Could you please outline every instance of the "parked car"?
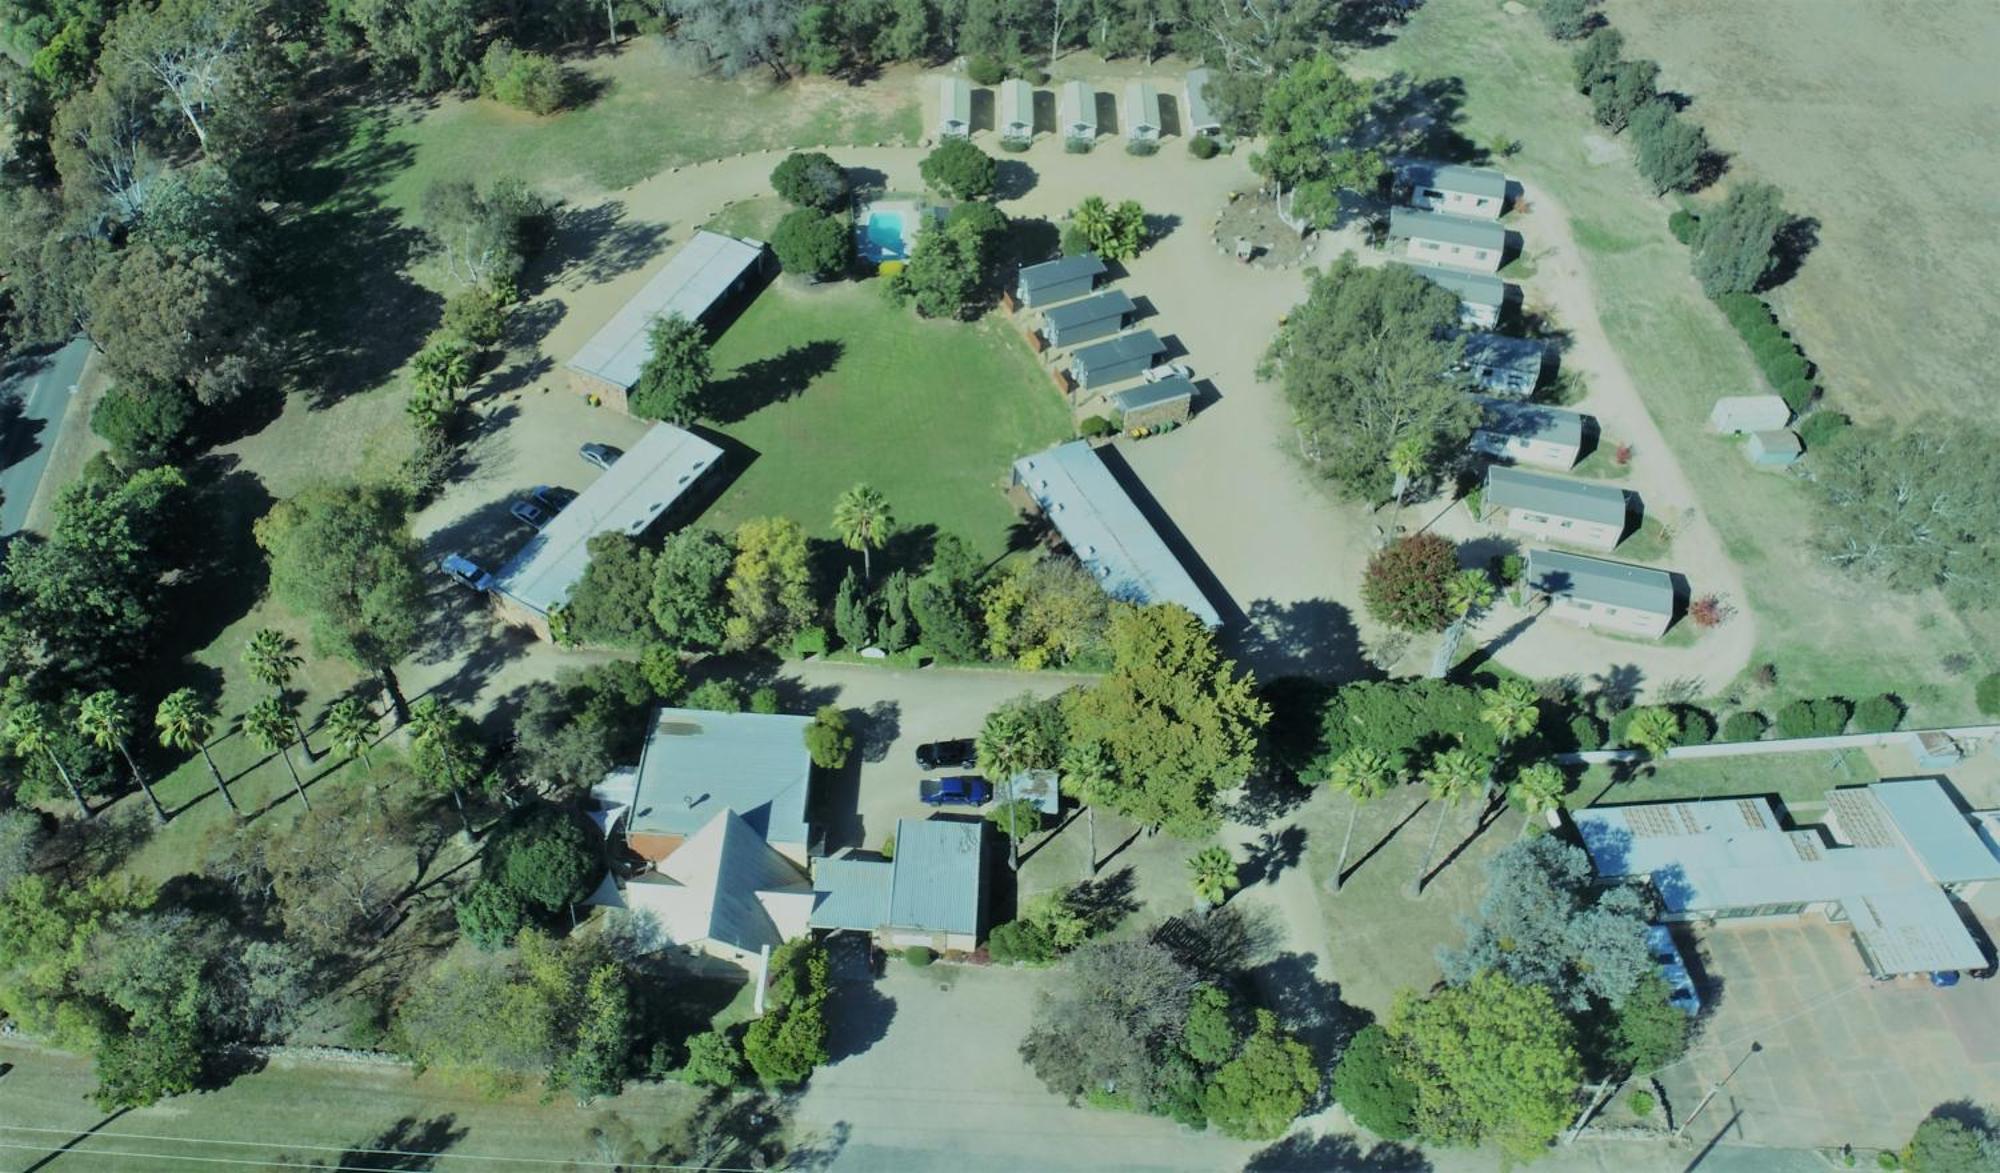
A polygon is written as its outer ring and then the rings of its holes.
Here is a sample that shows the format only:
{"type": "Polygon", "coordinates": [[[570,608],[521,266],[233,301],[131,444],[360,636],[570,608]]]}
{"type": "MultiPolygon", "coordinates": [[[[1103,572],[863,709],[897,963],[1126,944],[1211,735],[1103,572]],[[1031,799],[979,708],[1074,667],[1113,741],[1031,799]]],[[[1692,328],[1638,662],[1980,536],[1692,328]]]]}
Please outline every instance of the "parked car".
{"type": "Polygon", "coordinates": [[[982,806],[992,799],[992,785],[982,777],[962,775],[920,780],[919,793],[921,801],[932,806],[982,806]]]}
{"type": "Polygon", "coordinates": [[[531,501],[523,500],[514,503],[510,508],[510,513],[513,518],[532,529],[540,531],[547,523],[551,516],[545,510],[531,501]]]}
{"type": "Polygon", "coordinates": [[[1947,971],[1934,971],[1929,974],[1929,981],[1932,986],[1938,988],[1950,988],[1958,985],[1961,977],[1960,972],[1953,970],[1947,971]]]}
{"type": "Polygon", "coordinates": [[[608,470],[623,454],[621,450],[601,443],[584,443],[578,451],[583,460],[601,469],[608,470]]]}
{"type": "Polygon", "coordinates": [[[545,485],[534,488],[529,495],[536,504],[542,507],[551,515],[558,513],[577,498],[577,493],[566,488],[545,485]]]}
{"type": "Polygon", "coordinates": [[[970,769],[977,766],[975,742],[971,739],[953,739],[922,744],[915,749],[915,757],[918,764],[923,770],[970,769]]]}
{"type": "Polygon", "coordinates": [[[438,564],[438,569],[454,581],[475,591],[484,591],[491,588],[493,578],[475,563],[461,555],[451,554],[442,558],[438,564]]]}
{"type": "Polygon", "coordinates": [[[1149,383],[1156,383],[1175,376],[1192,380],[1193,370],[1188,364],[1179,362],[1170,362],[1147,369],[1143,373],[1143,380],[1149,383]]]}

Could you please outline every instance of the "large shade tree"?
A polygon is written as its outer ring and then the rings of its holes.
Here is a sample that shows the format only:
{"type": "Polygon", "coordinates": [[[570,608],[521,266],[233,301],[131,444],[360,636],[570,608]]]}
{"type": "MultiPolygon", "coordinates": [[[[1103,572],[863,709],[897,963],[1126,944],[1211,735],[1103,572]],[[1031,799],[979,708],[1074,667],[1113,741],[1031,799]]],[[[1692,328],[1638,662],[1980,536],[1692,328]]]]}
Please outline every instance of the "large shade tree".
{"type": "Polygon", "coordinates": [[[1325,227],[1339,217],[1341,191],[1371,191],[1383,168],[1380,156],[1358,144],[1357,135],[1369,115],[1374,96],[1369,86],[1347,76],[1333,56],[1322,54],[1294,62],[1264,93],[1261,114],[1262,151],[1252,156],[1251,166],[1272,183],[1281,214],[1303,226],[1325,227]]]}

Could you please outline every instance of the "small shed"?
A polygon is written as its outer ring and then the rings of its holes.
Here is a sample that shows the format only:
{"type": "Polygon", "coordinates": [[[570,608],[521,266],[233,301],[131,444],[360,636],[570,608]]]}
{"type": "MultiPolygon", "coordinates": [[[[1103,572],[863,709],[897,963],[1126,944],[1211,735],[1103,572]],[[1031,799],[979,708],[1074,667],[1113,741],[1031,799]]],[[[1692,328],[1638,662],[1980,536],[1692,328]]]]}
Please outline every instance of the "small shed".
{"type": "Polygon", "coordinates": [[[1610,551],[1622,540],[1629,510],[1624,490],[1603,483],[1573,479],[1496,464],[1488,469],[1481,506],[1486,517],[1503,516],[1506,528],[1556,542],[1610,551]]]}
{"type": "Polygon", "coordinates": [[[1522,400],[1530,398],[1541,382],[1546,361],[1546,349],[1542,342],[1489,333],[1472,333],[1465,336],[1461,368],[1468,373],[1477,389],[1522,400]]]}
{"type": "Polygon", "coordinates": [[[1787,429],[1752,432],[1745,446],[1745,453],[1750,462],[1757,467],[1785,467],[1796,463],[1803,454],[1802,441],[1797,434],[1787,429]]]}
{"type": "Polygon", "coordinates": [[[1549,616],[1588,628],[1598,628],[1650,638],[1663,636],[1673,622],[1677,596],[1671,575],[1664,571],[1597,558],[1542,549],[1530,549],[1523,578],[1529,592],[1549,600],[1549,616]]]}
{"type": "Polygon", "coordinates": [[[1585,426],[1584,415],[1548,406],[1498,398],[1475,396],[1482,408],[1482,420],[1468,444],[1474,450],[1504,462],[1531,465],[1567,472],[1581,456],[1585,426]]]}
{"type": "Polygon", "coordinates": [[[1958,764],[1965,757],[1963,748],[1946,732],[1939,730],[1923,730],[1911,734],[1912,751],[1920,768],[1945,769],[1958,764]]]}
{"type": "Polygon", "coordinates": [[[1064,137],[1067,141],[1089,142],[1095,139],[1098,129],[1095,90],[1082,81],[1071,81],[1064,84],[1059,91],[1059,116],[1064,137]]]}
{"type": "Polygon", "coordinates": [[[1742,434],[1786,428],[1791,419],[1791,410],[1783,399],[1775,395],[1722,397],[1714,403],[1709,420],[1711,427],[1724,434],[1742,434]]]}
{"type": "Polygon", "coordinates": [[[1034,132],[1033,91],[1025,80],[1016,78],[1004,81],[1000,87],[997,119],[999,134],[1004,139],[1019,141],[1032,139],[1034,132]]]}
{"type": "Polygon", "coordinates": [[[1195,390],[1193,382],[1181,376],[1172,376],[1155,383],[1145,383],[1107,396],[1107,401],[1118,414],[1121,427],[1126,429],[1143,428],[1154,429],[1166,424],[1181,424],[1190,417],[1195,390]]]}
{"type": "Polygon", "coordinates": [[[1211,78],[1210,71],[1204,67],[1188,71],[1185,80],[1184,131],[1191,136],[1212,137],[1220,136],[1222,129],[1220,121],[1214,114],[1207,93],[1211,78]]]}
{"type": "Polygon", "coordinates": [[[1083,296],[1091,292],[1098,277],[1107,272],[1104,263],[1093,253],[1082,253],[1022,268],[1018,274],[1016,296],[1020,305],[1029,308],[1041,307],[1083,296]]]}
{"type": "Polygon", "coordinates": [[[1507,232],[1495,221],[1419,210],[1396,208],[1391,211],[1389,237],[1407,241],[1406,254],[1411,260],[1421,263],[1446,265],[1490,273],[1499,271],[1504,259],[1507,232]]]}
{"type": "Polygon", "coordinates": [[[1041,334],[1048,346],[1058,348],[1078,345],[1113,335],[1124,329],[1128,317],[1135,309],[1134,302],[1121,290],[1112,289],[1053,307],[1044,312],[1041,334]]]}
{"type": "Polygon", "coordinates": [[[1008,781],[1008,791],[1015,800],[1032,802],[1043,815],[1059,816],[1061,812],[1060,777],[1054,769],[1031,769],[1017,773],[1008,781]]]}
{"type": "Polygon", "coordinates": [[[1125,91],[1124,120],[1126,137],[1132,142],[1157,142],[1161,133],[1160,101],[1157,89],[1151,82],[1134,81],[1127,84],[1125,91]]]}
{"type": "Polygon", "coordinates": [[[1496,276],[1484,273],[1448,269],[1438,266],[1405,262],[1413,271],[1454,294],[1460,299],[1459,313],[1461,325],[1469,328],[1490,329],[1498,324],[1506,299],[1506,283],[1496,276]]]}
{"type": "Polygon", "coordinates": [[[1150,366],[1163,351],[1162,343],[1151,330],[1137,330],[1102,341],[1075,351],[1069,361],[1068,370],[1076,386],[1083,389],[1101,387],[1138,376],[1150,366]]]}
{"type": "Polygon", "coordinates": [[[967,80],[959,77],[945,77],[940,80],[940,109],[937,133],[940,138],[967,137],[971,134],[971,89],[967,80]]]}
{"type": "Polygon", "coordinates": [[[1403,169],[1403,178],[1410,188],[1409,202],[1414,208],[1492,220],[1498,219],[1504,207],[1507,185],[1506,177],[1498,171],[1457,165],[1420,161],[1408,164],[1403,169]]]}

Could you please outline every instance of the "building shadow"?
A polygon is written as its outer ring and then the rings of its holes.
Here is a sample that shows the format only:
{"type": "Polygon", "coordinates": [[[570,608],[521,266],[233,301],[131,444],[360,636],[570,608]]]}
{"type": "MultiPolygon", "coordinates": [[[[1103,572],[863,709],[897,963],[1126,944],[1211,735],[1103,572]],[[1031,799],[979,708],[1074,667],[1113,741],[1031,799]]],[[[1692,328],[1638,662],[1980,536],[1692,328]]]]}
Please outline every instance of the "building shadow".
{"type": "Polygon", "coordinates": [[[1348,607],[1329,599],[1312,599],[1281,603],[1270,599],[1255,600],[1235,624],[1224,624],[1225,645],[1242,664],[1264,679],[1303,674],[1342,683],[1368,678],[1374,673],[1364,656],[1358,631],[1348,607]]]}
{"type": "Polygon", "coordinates": [[[668,227],[665,223],[631,221],[625,203],[613,200],[585,208],[564,208],[556,214],[549,248],[523,274],[528,288],[541,288],[558,283],[570,289],[580,289],[606,282],[643,267],[659,256],[666,242],[668,227]]]}
{"type": "Polygon", "coordinates": [[[1165,511],[1145,487],[1115,444],[1097,448],[1097,454],[1112,476],[1128,494],[1135,506],[1186,571],[1199,591],[1216,610],[1223,629],[1247,623],[1246,616],[1165,511]]]}

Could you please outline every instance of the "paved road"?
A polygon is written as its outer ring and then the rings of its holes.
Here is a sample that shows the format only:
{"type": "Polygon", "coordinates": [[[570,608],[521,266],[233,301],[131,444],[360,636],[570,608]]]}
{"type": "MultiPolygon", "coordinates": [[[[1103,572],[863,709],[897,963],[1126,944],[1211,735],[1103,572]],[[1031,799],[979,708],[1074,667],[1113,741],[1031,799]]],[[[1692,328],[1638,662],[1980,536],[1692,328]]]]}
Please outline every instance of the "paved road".
{"type": "Polygon", "coordinates": [[[31,503],[63,425],[66,410],[91,346],[81,337],[45,357],[24,364],[22,371],[0,383],[0,399],[15,393],[21,397],[21,413],[15,416],[10,408],[0,416],[0,492],[0,537],[22,529],[31,503]]]}

